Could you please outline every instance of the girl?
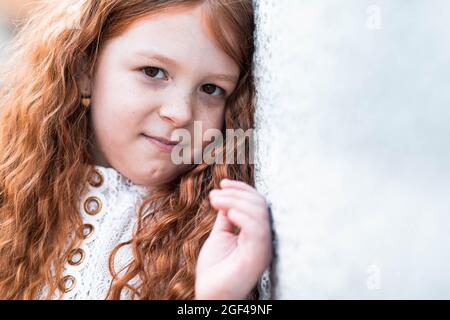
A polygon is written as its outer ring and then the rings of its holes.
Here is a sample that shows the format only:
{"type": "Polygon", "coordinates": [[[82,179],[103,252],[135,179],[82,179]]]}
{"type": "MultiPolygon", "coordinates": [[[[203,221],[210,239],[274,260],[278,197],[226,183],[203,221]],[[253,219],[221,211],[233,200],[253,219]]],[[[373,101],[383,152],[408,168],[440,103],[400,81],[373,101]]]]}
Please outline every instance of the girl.
{"type": "MultiPolygon", "coordinates": [[[[200,121],[203,133],[210,129],[249,129],[253,127],[254,81],[252,76],[253,34],[254,27],[251,0],[71,0],[67,1],[45,1],[23,28],[16,42],[15,54],[4,77],[0,104],[0,298],[5,299],[63,298],[68,299],[256,299],[262,292],[262,274],[266,275],[272,256],[269,214],[265,198],[254,189],[253,167],[250,163],[176,164],[170,159],[176,139],[173,135],[176,129],[184,129],[194,135],[194,121],[200,121]]],[[[238,146],[229,147],[224,144],[219,154],[234,154],[238,146]]],[[[192,147],[192,156],[201,153],[209,141],[192,147]]]]}

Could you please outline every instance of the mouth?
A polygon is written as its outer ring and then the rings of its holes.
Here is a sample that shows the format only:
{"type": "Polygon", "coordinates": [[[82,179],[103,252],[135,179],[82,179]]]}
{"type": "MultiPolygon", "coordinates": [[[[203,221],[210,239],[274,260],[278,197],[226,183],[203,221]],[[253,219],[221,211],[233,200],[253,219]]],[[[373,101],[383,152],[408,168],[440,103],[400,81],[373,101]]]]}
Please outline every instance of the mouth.
{"type": "Polygon", "coordinates": [[[164,152],[170,152],[173,150],[174,146],[178,144],[180,142],[176,141],[172,141],[162,137],[150,136],[143,134],[144,137],[156,147],[160,150],[164,152]]]}

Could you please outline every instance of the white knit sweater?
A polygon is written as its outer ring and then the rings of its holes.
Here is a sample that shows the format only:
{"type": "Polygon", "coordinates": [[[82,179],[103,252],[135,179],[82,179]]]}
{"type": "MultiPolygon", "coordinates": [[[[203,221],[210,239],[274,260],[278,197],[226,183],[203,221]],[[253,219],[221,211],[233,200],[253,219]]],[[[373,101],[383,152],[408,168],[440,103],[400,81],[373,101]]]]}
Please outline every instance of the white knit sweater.
{"type": "MultiPolygon", "coordinates": [[[[107,293],[112,280],[108,260],[112,250],[120,243],[131,239],[136,220],[136,209],[143,197],[147,191],[145,187],[137,185],[114,169],[95,165],[96,172],[88,182],[88,190],[82,197],[80,204],[80,210],[84,224],[85,238],[77,251],[73,252],[65,266],[64,273],[65,277],[62,282],[62,288],[66,288],[63,299],[105,299],[107,293]]],[[[118,251],[115,261],[115,270],[119,270],[130,262],[132,258],[131,249],[127,246],[122,248],[118,251]]],[[[270,299],[270,291],[269,270],[266,270],[258,283],[260,299],[270,299]]],[[[128,298],[128,294],[124,291],[123,298],[128,298]]]]}

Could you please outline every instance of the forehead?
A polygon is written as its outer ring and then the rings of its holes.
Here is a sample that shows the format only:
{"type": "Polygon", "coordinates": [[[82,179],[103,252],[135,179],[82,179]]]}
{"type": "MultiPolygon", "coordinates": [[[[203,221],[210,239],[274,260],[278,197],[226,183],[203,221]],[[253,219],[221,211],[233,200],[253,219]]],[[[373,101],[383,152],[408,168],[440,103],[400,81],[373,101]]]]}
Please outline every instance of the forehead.
{"type": "Polygon", "coordinates": [[[119,36],[110,40],[111,44],[116,50],[120,50],[122,54],[127,55],[135,54],[145,52],[156,52],[161,55],[167,56],[185,66],[200,69],[206,66],[213,67],[219,71],[223,71],[239,73],[239,68],[233,60],[222,50],[213,36],[208,25],[208,20],[201,6],[191,8],[173,8],[163,12],[150,14],[142,17],[128,26],[119,36]]]}

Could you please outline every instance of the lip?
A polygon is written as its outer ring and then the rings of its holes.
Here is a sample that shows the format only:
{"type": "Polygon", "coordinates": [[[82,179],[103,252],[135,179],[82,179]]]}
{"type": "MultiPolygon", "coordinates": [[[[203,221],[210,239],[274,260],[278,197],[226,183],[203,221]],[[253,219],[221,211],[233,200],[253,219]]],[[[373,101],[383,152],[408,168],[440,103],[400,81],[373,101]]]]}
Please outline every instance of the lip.
{"type": "Polygon", "coordinates": [[[169,153],[173,150],[174,146],[178,144],[178,142],[171,141],[161,137],[148,136],[148,135],[143,134],[144,137],[161,151],[169,153]]]}

